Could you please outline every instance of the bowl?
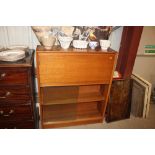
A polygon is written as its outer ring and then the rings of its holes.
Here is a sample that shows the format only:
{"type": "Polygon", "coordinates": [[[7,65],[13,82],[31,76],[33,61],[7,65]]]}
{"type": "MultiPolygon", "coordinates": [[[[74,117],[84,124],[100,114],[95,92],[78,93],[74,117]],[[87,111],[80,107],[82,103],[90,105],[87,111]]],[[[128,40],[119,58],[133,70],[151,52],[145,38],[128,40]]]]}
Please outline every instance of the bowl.
{"type": "Polygon", "coordinates": [[[38,32],[40,31],[36,32],[35,33],[40,43],[42,42],[42,37],[45,36],[49,35],[49,32],[42,31],[38,32]]]}
{"type": "Polygon", "coordinates": [[[106,50],[110,47],[111,43],[110,40],[100,40],[100,45],[102,50],[106,50]]]}
{"type": "Polygon", "coordinates": [[[96,41],[90,41],[89,43],[89,47],[94,50],[98,45],[98,42],[96,41]]]}
{"type": "Polygon", "coordinates": [[[51,49],[54,45],[56,41],[56,38],[52,35],[49,34],[49,35],[42,36],[41,41],[43,45],[45,48],[46,49],[51,49]]]}
{"type": "Polygon", "coordinates": [[[45,31],[43,32],[51,31],[52,27],[53,26],[32,26],[32,29],[36,32],[42,32],[45,31]]]}
{"type": "Polygon", "coordinates": [[[62,36],[64,37],[60,36],[59,35],[58,39],[62,48],[64,49],[68,49],[70,45],[70,44],[73,39],[74,38],[70,37],[62,36]]]}
{"type": "Polygon", "coordinates": [[[84,49],[87,48],[88,42],[83,40],[73,40],[73,47],[76,48],[84,49]]]}

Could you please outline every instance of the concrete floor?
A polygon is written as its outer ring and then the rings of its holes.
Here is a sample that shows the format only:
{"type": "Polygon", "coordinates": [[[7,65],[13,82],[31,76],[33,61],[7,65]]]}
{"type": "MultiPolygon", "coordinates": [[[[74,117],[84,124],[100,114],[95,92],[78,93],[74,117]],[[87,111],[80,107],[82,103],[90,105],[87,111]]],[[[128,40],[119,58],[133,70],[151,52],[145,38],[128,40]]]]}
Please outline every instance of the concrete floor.
{"type": "Polygon", "coordinates": [[[114,122],[108,123],[104,122],[104,123],[91,124],[87,125],[76,126],[70,127],[65,127],[65,129],[155,129],[155,104],[150,104],[149,116],[148,117],[144,119],[145,118],[138,118],[132,117],[129,119],[122,120],[114,122]]]}

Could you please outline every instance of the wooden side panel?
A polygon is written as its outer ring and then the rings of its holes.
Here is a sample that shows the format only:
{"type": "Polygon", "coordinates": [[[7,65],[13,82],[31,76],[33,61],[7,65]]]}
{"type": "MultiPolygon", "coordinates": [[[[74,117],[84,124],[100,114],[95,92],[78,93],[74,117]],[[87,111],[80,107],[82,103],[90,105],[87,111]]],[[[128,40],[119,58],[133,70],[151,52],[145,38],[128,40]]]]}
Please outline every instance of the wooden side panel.
{"type": "Polygon", "coordinates": [[[114,61],[115,57],[115,54],[81,54],[75,53],[77,54],[71,53],[43,53],[39,53],[39,69],[40,75],[39,73],[40,79],[40,86],[54,86],[77,85],[98,84],[106,84],[110,83],[111,75],[111,70],[113,70],[114,61]]]}
{"type": "Polygon", "coordinates": [[[108,122],[115,121],[128,118],[130,117],[131,102],[132,88],[132,81],[129,79],[125,79],[127,80],[119,80],[113,81],[111,88],[109,100],[107,110],[106,121],[108,122]]]}

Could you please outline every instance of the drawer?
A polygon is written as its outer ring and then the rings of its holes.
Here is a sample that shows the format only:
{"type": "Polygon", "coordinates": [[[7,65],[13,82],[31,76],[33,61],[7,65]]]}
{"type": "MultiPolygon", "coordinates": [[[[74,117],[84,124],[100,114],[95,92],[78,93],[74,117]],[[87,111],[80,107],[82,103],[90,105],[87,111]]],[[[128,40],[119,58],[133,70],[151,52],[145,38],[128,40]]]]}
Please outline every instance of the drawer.
{"type": "Polygon", "coordinates": [[[38,53],[38,65],[40,82],[40,86],[55,86],[76,85],[97,84],[108,84],[110,81],[113,70],[113,66],[115,61],[115,54],[109,53],[107,54],[103,53],[97,54],[91,53],[93,54],[83,53],[62,53],[58,52],[60,53],[38,53]]]}
{"type": "Polygon", "coordinates": [[[11,106],[13,107],[9,106],[11,107],[0,107],[0,122],[11,120],[13,121],[14,119],[14,121],[21,120],[29,120],[33,119],[33,115],[32,110],[30,106],[11,106]]]}
{"type": "Polygon", "coordinates": [[[4,123],[0,122],[0,129],[34,129],[35,127],[35,123],[32,119],[31,121],[24,121],[10,122],[2,122],[4,123]]]}
{"type": "Polygon", "coordinates": [[[30,89],[29,87],[19,86],[9,86],[11,87],[5,86],[1,86],[0,91],[0,106],[2,102],[3,103],[14,103],[14,102],[16,103],[29,101],[30,99],[30,89]]]}
{"type": "Polygon", "coordinates": [[[27,105],[34,106],[32,104],[34,103],[30,100],[21,100],[23,101],[15,100],[7,100],[9,101],[5,101],[1,102],[0,100],[0,107],[7,106],[5,107],[14,106],[19,106],[26,105],[29,106],[27,105]]]}
{"type": "Polygon", "coordinates": [[[0,71],[0,85],[14,85],[18,84],[20,85],[24,85],[28,84],[28,71],[25,67],[24,69],[22,68],[7,68],[3,67],[3,69],[1,66],[0,71]]]}

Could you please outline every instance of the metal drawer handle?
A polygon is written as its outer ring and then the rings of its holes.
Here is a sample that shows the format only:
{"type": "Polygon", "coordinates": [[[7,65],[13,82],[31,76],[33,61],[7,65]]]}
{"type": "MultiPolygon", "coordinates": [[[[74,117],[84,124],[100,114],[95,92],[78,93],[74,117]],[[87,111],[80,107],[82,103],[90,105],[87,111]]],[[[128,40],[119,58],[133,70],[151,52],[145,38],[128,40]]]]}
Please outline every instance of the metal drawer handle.
{"type": "Polygon", "coordinates": [[[0,76],[0,80],[2,80],[6,75],[6,73],[2,73],[0,76]]]}
{"type": "Polygon", "coordinates": [[[3,115],[4,111],[1,110],[0,113],[0,115],[3,115]]]}
{"type": "Polygon", "coordinates": [[[11,92],[6,92],[5,96],[0,96],[0,98],[6,98],[11,95],[11,92]]]}
{"type": "Polygon", "coordinates": [[[12,108],[9,112],[9,114],[13,114],[14,112],[14,110],[12,108]]]}
{"type": "Polygon", "coordinates": [[[4,111],[0,111],[0,114],[5,117],[8,117],[15,112],[13,111],[15,110],[11,109],[8,114],[4,114],[4,111]]]}

